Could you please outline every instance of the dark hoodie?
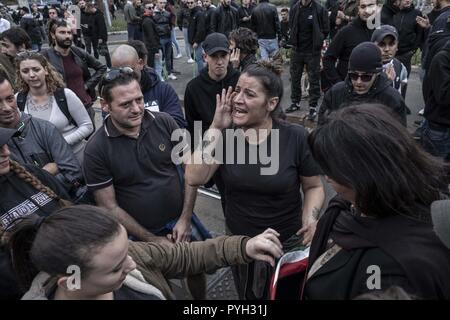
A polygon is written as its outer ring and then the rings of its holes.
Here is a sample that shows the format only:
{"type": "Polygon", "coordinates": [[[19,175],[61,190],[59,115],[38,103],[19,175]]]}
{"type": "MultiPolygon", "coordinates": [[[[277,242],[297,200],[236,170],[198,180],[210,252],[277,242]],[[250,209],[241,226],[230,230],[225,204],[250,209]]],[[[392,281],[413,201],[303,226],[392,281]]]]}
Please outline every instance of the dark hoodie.
{"type": "Polygon", "coordinates": [[[400,9],[393,4],[393,0],[387,0],[385,4],[383,4],[381,12],[381,24],[385,25],[385,24],[393,26],[394,24],[394,17],[398,12],[399,10],[400,9]]]}
{"type": "Polygon", "coordinates": [[[450,39],[446,44],[443,49],[436,54],[432,61],[429,69],[423,82],[423,93],[425,101],[424,117],[429,121],[450,128],[450,106],[449,108],[450,100],[450,39]]]}
{"type": "Polygon", "coordinates": [[[380,103],[385,105],[391,109],[398,115],[398,119],[406,126],[406,115],[407,109],[404,100],[398,91],[392,87],[392,83],[383,72],[382,72],[367,93],[360,95],[354,92],[351,80],[347,77],[345,80],[334,85],[325,95],[321,107],[320,106],[318,121],[319,125],[324,124],[327,116],[334,111],[355,103],[380,103]]]}
{"type": "Polygon", "coordinates": [[[417,11],[412,4],[409,8],[405,8],[401,10],[394,16],[393,21],[393,26],[395,26],[398,32],[399,36],[398,50],[397,55],[401,55],[411,51],[415,51],[421,46],[424,39],[424,29],[417,24],[416,20],[417,16],[422,16],[422,14],[418,9],[417,11]]]}
{"type": "Polygon", "coordinates": [[[359,44],[363,42],[370,41],[372,36],[373,30],[367,28],[366,22],[361,20],[359,17],[346,26],[337,33],[327,50],[323,58],[323,67],[326,78],[332,85],[341,81],[346,77],[348,70],[348,63],[352,50],[359,44]],[[336,66],[337,59],[338,61],[336,66]]]}
{"type": "MultiPolygon", "coordinates": [[[[8,227],[15,219],[35,214],[42,216],[48,216],[54,211],[60,208],[58,202],[54,199],[36,189],[12,172],[10,172],[5,175],[0,176],[0,222],[4,227],[8,227]]],[[[0,299],[18,299],[24,293],[20,291],[15,276],[12,269],[9,255],[4,248],[0,247],[0,299]]],[[[25,168],[34,175],[45,185],[49,187],[59,196],[65,199],[70,199],[57,180],[47,172],[34,166],[29,165],[25,165],[25,168]]]]}
{"type": "Polygon", "coordinates": [[[187,84],[184,99],[185,112],[188,125],[188,130],[193,138],[194,126],[194,121],[202,121],[202,128],[204,133],[208,129],[211,124],[214,117],[216,106],[216,94],[221,93],[222,89],[232,86],[234,88],[238,80],[240,73],[229,66],[226,77],[219,81],[212,80],[208,73],[208,68],[204,68],[201,73],[187,84]]]}
{"type": "Polygon", "coordinates": [[[150,68],[145,68],[141,73],[141,77],[140,84],[144,97],[145,108],[154,111],[164,112],[170,115],[177,123],[180,128],[186,128],[186,123],[178,97],[174,89],[168,84],[164,82],[161,82],[155,71],[150,68]]]}

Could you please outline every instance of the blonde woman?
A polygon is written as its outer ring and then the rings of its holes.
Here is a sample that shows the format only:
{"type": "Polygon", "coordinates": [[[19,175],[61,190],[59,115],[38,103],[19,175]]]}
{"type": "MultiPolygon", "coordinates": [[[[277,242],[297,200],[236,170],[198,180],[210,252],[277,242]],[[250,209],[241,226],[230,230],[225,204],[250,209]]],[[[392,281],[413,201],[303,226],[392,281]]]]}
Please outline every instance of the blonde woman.
{"type": "Polygon", "coordinates": [[[56,126],[72,149],[80,163],[82,163],[82,157],[85,144],[85,140],[93,131],[93,124],[83,104],[73,91],[65,87],[62,77],[57,72],[48,62],[46,58],[39,53],[29,52],[23,52],[17,56],[16,61],[17,82],[17,87],[19,91],[17,95],[17,103],[20,110],[33,116],[51,122],[56,126]]]}

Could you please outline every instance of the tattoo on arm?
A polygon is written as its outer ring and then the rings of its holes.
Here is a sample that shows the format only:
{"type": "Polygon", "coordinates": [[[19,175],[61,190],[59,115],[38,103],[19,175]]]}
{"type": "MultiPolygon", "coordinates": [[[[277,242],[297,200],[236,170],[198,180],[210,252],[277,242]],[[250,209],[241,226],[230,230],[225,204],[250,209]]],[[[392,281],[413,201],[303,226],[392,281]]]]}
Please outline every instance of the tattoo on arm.
{"type": "Polygon", "coordinates": [[[316,220],[318,220],[319,219],[320,209],[319,209],[315,207],[314,207],[312,211],[312,217],[316,220]]]}

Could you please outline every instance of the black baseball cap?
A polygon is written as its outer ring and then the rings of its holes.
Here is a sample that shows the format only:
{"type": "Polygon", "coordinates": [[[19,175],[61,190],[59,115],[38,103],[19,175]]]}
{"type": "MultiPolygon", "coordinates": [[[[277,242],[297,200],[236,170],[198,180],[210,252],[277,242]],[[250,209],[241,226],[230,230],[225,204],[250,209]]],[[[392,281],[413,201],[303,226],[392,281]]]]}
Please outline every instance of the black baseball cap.
{"type": "Polygon", "coordinates": [[[379,43],[383,41],[383,40],[386,36],[390,36],[394,37],[395,40],[398,40],[398,33],[396,28],[390,25],[383,25],[376,29],[375,29],[372,35],[371,40],[373,42],[379,43]]]}
{"type": "Polygon", "coordinates": [[[13,136],[16,134],[17,130],[13,129],[5,128],[0,127],[0,147],[1,147],[7,143],[11,138],[13,136]]]}
{"type": "Polygon", "coordinates": [[[220,33],[212,33],[207,36],[202,45],[202,46],[204,50],[207,55],[211,55],[215,53],[220,51],[224,52],[229,53],[229,42],[227,38],[224,34],[220,33]]]}

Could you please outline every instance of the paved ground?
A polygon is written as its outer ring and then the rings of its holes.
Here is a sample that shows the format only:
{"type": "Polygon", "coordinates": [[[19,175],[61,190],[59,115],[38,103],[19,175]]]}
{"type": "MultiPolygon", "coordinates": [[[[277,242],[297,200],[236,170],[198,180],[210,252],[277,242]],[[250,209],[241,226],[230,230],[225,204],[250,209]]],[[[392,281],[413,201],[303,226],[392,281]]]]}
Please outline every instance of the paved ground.
{"type": "MultiPolygon", "coordinates": [[[[200,193],[196,201],[195,211],[208,229],[216,235],[225,234],[225,226],[223,214],[219,200],[200,193]]],[[[236,299],[237,297],[229,269],[222,269],[212,276],[208,276],[208,299],[236,299]]],[[[181,101],[183,101],[183,96],[187,82],[192,79],[195,65],[186,63],[187,59],[184,50],[184,43],[181,32],[177,31],[177,37],[182,50],[183,57],[174,61],[174,69],[180,73],[177,80],[169,80],[169,82],[175,89],[181,101]]],[[[408,119],[408,127],[412,132],[417,126],[413,123],[420,118],[416,114],[423,106],[423,101],[419,76],[417,71],[413,71],[410,77],[406,102],[412,112],[408,119]]],[[[285,70],[282,76],[285,90],[281,105],[284,110],[290,105],[290,86],[289,67],[286,63],[285,70]]],[[[110,35],[110,49],[112,50],[118,46],[118,44],[126,42],[126,34],[110,35]]],[[[300,122],[307,109],[307,102],[305,99],[302,103],[302,109],[290,115],[294,121],[300,122]]],[[[326,186],[327,200],[334,194],[329,186],[326,186]]],[[[98,113],[97,124],[100,124],[100,117],[98,113]]],[[[180,290],[180,296],[182,296],[182,290],[180,290]]]]}

